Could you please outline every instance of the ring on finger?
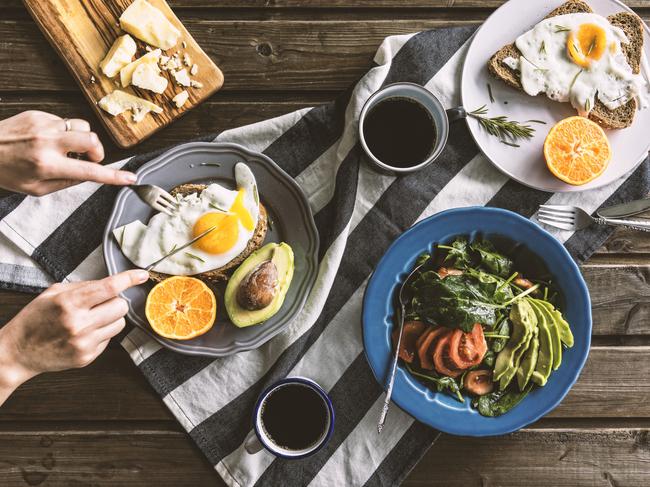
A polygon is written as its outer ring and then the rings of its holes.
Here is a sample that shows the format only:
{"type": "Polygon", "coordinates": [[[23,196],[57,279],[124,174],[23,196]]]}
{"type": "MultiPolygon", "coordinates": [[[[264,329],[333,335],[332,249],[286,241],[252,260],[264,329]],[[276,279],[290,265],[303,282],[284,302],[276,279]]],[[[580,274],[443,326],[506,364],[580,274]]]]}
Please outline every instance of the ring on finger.
{"type": "Polygon", "coordinates": [[[65,132],[68,132],[72,130],[72,125],[69,119],[65,118],[64,117],[63,121],[65,125],[65,132]]]}

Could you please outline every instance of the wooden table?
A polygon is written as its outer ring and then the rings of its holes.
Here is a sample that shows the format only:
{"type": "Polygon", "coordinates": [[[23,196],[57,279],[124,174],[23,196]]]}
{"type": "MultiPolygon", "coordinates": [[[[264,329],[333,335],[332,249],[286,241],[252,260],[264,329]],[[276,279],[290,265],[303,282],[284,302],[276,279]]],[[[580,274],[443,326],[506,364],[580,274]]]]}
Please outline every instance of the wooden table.
{"type": "MultiPolygon", "coordinates": [[[[499,438],[471,439],[442,436],[406,481],[404,485],[475,486],[501,485],[522,486],[623,486],[650,485],[650,240],[646,235],[622,230],[616,233],[582,268],[593,299],[594,333],[591,354],[581,377],[567,398],[552,414],[518,433],[499,438]]],[[[220,131],[330,100],[366,70],[379,43],[386,36],[454,24],[481,23],[501,1],[492,0],[175,0],[170,2],[193,35],[226,74],[225,89],[189,115],[136,149],[144,152],[207,133],[220,131]]],[[[84,369],[40,376],[21,387],[0,410],[0,485],[135,485],[183,486],[222,485],[219,477],[182,430],[115,340],[96,362],[84,369]]],[[[107,145],[107,160],[116,160],[128,154],[112,145],[69,75],[18,0],[0,1],[0,119],[28,109],[43,109],[65,117],[88,118],[107,145]]],[[[21,293],[0,293],[0,323],[5,323],[32,298],[21,293]]],[[[650,17],[650,0],[630,0],[629,4],[647,21],[650,17]]]]}

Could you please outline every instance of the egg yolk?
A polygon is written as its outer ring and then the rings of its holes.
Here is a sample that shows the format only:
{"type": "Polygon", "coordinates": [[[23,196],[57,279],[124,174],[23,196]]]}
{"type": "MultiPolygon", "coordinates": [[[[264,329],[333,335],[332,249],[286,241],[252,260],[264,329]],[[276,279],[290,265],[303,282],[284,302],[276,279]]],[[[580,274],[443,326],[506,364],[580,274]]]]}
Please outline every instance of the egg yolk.
{"type": "Polygon", "coordinates": [[[194,245],[209,254],[220,254],[228,251],[236,244],[239,238],[239,221],[246,230],[251,231],[255,228],[255,224],[250,213],[243,204],[243,200],[245,192],[242,188],[238,193],[233,204],[227,213],[210,212],[203,215],[197,220],[193,228],[193,238],[212,227],[217,226],[214,230],[196,242],[194,245]]]}
{"type": "Polygon", "coordinates": [[[601,58],[607,48],[606,35],[604,29],[597,25],[593,24],[581,24],[577,32],[571,32],[567,39],[567,49],[568,55],[574,63],[584,68],[588,68],[592,62],[601,58]]]}

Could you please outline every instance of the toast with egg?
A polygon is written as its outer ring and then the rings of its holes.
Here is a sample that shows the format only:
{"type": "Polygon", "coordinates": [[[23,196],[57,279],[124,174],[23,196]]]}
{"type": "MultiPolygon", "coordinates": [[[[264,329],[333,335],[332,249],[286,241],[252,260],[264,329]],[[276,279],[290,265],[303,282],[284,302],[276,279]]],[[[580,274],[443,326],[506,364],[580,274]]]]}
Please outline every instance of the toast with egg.
{"type": "MultiPolygon", "coordinates": [[[[643,25],[641,20],[637,15],[627,12],[621,12],[606,17],[610,24],[623,30],[628,38],[629,43],[621,45],[622,50],[634,74],[640,73],[641,59],[643,52],[643,25]]],[[[612,129],[620,129],[628,127],[632,124],[637,110],[637,101],[633,97],[627,103],[612,110],[608,109],[600,100],[596,99],[593,109],[588,113],[588,118],[600,124],[603,128],[612,129]]],[[[521,54],[514,42],[498,50],[488,61],[488,70],[495,77],[514,88],[524,92],[520,79],[519,72],[504,64],[504,60],[509,57],[518,58],[521,54]]],[[[593,13],[591,7],[585,2],[581,0],[569,0],[548,14],[545,19],[567,14],[582,13],[593,13]]]]}
{"type": "MultiPolygon", "coordinates": [[[[230,272],[240,265],[250,254],[262,246],[266,236],[268,228],[268,214],[264,206],[260,201],[259,208],[260,212],[258,222],[253,235],[245,249],[235,258],[223,266],[219,268],[191,276],[197,278],[209,284],[213,284],[222,281],[227,281],[230,276],[230,272]]],[[[186,183],[178,186],[171,190],[172,196],[187,196],[194,193],[200,194],[208,185],[186,183]]],[[[150,271],[150,278],[154,281],[159,282],[171,276],[167,274],[154,271],[150,271]]]]}

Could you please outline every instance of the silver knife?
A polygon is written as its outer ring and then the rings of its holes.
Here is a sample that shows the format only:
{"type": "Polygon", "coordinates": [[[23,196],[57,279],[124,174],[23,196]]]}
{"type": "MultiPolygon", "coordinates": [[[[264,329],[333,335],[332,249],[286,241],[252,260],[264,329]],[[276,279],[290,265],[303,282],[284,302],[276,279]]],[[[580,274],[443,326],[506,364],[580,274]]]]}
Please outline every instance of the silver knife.
{"type": "Polygon", "coordinates": [[[180,251],[188,247],[208,234],[214,230],[218,227],[218,225],[214,225],[191,240],[183,245],[179,247],[174,249],[170,252],[158,260],[154,262],[145,268],[146,271],[150,271],[154,269],[156,265],[157,265],[161,262],[169,257],[174,255],[180,251]]]}
{"type": "Polygon", "coordinates": [[[646,198],[612,206],[610,207],[601,209],[597,211],[598,216],[605,218],[622,218],[627,217],[641,213],[650,209],[650,198],[646,198]]]}

